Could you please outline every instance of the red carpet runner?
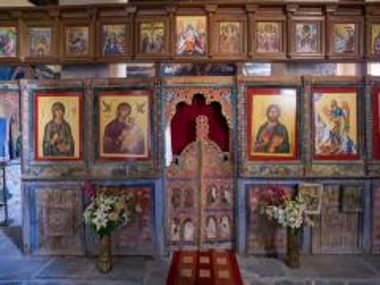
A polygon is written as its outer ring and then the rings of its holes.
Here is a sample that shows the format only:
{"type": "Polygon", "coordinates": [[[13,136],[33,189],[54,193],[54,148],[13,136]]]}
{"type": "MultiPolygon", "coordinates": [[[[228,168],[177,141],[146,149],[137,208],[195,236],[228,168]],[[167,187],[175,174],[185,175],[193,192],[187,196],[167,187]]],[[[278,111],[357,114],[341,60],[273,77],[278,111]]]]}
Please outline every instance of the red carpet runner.
{"type": "Polygon", "coordinates": [[[214,251],[178,251],[174,253],[168,277],[167,278],[167,285],[242,285],[243,283],[241,278],[239,268],[234,253],[227,251],[214,251]]]}

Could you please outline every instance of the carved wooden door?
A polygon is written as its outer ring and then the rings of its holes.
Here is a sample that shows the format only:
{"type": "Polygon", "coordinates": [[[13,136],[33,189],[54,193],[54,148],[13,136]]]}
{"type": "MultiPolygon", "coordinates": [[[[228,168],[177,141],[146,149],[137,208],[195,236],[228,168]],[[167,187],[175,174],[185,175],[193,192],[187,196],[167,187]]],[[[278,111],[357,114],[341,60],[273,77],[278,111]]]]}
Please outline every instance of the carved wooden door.
{"type": "Polygon", "coordinates": [[[196,141],[191,142],[182,152],[179,156],[175,157],[168,169],[166,183],[167,194],[166,227],[168,246],[170,250],[181,249],[208,249],[212,248],[225,249],[232,249],[234,228],[233,215],[234,188],[231,162],[229,153],[223,152],[217,144],[208,138],[208,120],[206,116],[197,116],[196,121],[196,141]]]}

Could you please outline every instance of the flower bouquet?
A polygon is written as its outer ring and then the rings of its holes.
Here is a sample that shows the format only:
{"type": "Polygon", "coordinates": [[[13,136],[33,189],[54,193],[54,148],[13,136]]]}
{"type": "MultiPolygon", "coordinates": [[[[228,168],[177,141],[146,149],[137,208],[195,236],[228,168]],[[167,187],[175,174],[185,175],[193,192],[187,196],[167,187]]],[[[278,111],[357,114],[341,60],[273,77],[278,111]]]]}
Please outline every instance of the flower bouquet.
{"type": "Polygon", "coordinates": [[[101,272],[108,272],[112,269],[111,252],[111,233],[118,228],[128,223],[134,210],[138,210],[138,206],[134,207],[132,204],[132,200],[131,196],[125,195],[110,195],[101,191],[97,194],[89,185],[84,185],[84,191],[91,196],[91,201],[85,209],[83,215],[86,223],[95,230],[99,236],[100,240],[99,268],[101,272]]]}
{"type": "Polygon", "coordinates": [[[83,214],[86,222],[89,225],[95,230],[100,237],[110,235],[114,230],[118,228],[122,225],[127,223],[129,218],[129,214],[127,207],[127,205],[130,199],[128,196],[124,195],[116,196],[99,193],[91,202],[86,208],[83,214]]]}
{"type": "Polygon", "coordinates": [[[274,221],[278,225],[287,229],[287,262],[290,267],[299,267],[299,236],[302,226],[313,226],[314,224],[310,216],[306,214],[306,204],[299,195],[292,199],[286,194],[285,190],[279,187],[269,187],[264,194],[262,203],[261,204],[261,213],[266,215],[270,221],[274,221]]]}

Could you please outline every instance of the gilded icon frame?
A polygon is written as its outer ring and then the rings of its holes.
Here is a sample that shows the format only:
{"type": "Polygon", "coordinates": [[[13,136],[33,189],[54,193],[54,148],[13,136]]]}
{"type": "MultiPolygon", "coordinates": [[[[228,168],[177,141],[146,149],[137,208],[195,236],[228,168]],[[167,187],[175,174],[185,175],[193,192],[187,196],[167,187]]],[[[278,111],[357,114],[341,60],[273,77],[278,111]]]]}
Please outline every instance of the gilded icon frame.
{"type": "Polygon", "coordinates": [[[366,51],[366,55],[368,59],[378,59],[378,58],[380,54],[380,18],[368,18],[366,21],[366,51]]]}
{"type": "Polygon", "coordinates": [[[325,36],[325,21],[323,16],[306,17],[302,16],[291,16],[289,20],[290,47],[288,51],[288,55],[292,58],[300,58],[298,59],[307,58],[323,58],[325,54],[325,44],[324,40],[325,36]]]}
{"type": "Polygon", "coordinates": [[[81,92],[67,91],[65,92],[36,92],[34,98],[34,135],[35,137],[34,146],[35,161],[79,161],[83,159],[82,133],[83,119],[82,104],[83,98],[81,92]],[[57,109],[60,109],[63,113],[61,123],[56,123],[57,109]]]}
{"type": "Polygon", "coordinates": [[[355,17],[336,16],[332,16],[327,18],[328,36],[327,56],[330,58],[358,58],[362,55],[363,45],[362,37],[363,33],[363,20],[359,17],[355,18],[355,17]]]}
{"type": "Polygon", "coordinates": [[[191,15],[177,15],[175,18],[175,22],[174,24],[175,28],[172,36],[173,42],[172,52],[176,58],[202,58],[207,57],[210,49],[208,45],[208,39],[209,35],[208,30],[208,19],[206,15],[202,14],[195,14],[191,15]],[[198,45],[195,43],[198,42],[198,45]]]}
{"type": "Polygon", "coordinates": [[[135,25],[135,31],[136,39],[135,48],[136,58],[148,58],[165,57],[170,54],[170,48],[169,43],[170,35],[169,22],[167,18],[165,18],[154,16],[141,16],[136,18],[135,25]],[[157,32],[160,41],[156,43],[157,32]]]}
{"type": "Polygon", "coordinates": [[[127,91],[109,91],[99,92],[96,106],[98,114],[98,159],[104,161],[147,160],[151,160],[151,131],[152,127],[150,111],[151,107],[151,92],[143,90],[129,90],[127,91]],[[129,113],[123,116],[123,112],[129,113]]]}
{"type": "Polygon", "coordinates": [[[63,61],[81,61],[92,60],[94,53],[94,29],[92,23],[86,20],[72,20],[70,21],[66,21],[61,23],[60,35],[61,39],[61,53],[63,61]]]}
{"type": "Polygon", "coordinates": [[[311,101],[312,107],[312,148],[313,158],[317,160],[356,160],[360,158],[360,143],[359,136],[360,132],[359,113],[359,101],[358,90],[353,87],[317,87],[312,89],[311,101]]]}
{"type": "Polygon", "coordinates": [[[301,199],[306,203],[306,209],[305,213],[311,215],[319,215],[321,212],[322,202],[323,188],[323,184],[317,183],[301,183],[299,186],[298,190],[298,194],[301,199]]]}
{"type": "Polygon", "coordinates": [[[267,58],[269,59],[286,58],[287,37],[286,34],[286,20],[285,16],[276,16],[269,18],[254,18],[252,25],[253,29],[252,42],[251,44],[252,48],[251,54],[253,58],[267,58]]]}
{"type": "Polygon", "coordinates": [[[101,19],[97,22],[97,56],[103,61],[117,61],[124,58],[129,58],[132,53],[132,44],[130,40],[132,37],[131,20],[127,18],[123,20],[115,18],[114,20],[108,19],[101,19]]]}
{"type": "Polygon", "coordinates": [[[241,15],[229,15],[227,14],[223,15],[214,15],[211,25],[212,37],[211,48],[213,57],[218,58],[246,58],[247,54],[247,21],[245,17],[241,17],[241,15]]]}
{"type": "Polygon", "coordinates": [[[297,160],[299,155],[298,147],[298,126],[297,122],[298,114],[298,92],[296,88],[289,87],[279,88],[255,88],[249,87],[247,91],[247,151],[249,160],[271,160],[280,161],[297,160]],[[277,110],[277,121],[274,128],[271,128],[270,118],[272,110],[277,110]],[[285,113],[281,109],[284,105],[286,109],[285,113]]]}
{"type": "Polygon", "coordinates": [[[26,61],[39,61],[43,62],[50,61],[55,61],[57,58],[57,28],[55,23],[51,22],[39,22],[28,22],[24,23],[23,30],[23,40],[22,55],[26,61]]]}
{"type": "Polygon", "coordinates": [[[20,28],[17,22],[11,21],[0,21],[0,35],[1,35],[9,40],[3,45],[0,45],[0,62],[7,62],[12,61],[19,60],[20,50],[20,28]]]}

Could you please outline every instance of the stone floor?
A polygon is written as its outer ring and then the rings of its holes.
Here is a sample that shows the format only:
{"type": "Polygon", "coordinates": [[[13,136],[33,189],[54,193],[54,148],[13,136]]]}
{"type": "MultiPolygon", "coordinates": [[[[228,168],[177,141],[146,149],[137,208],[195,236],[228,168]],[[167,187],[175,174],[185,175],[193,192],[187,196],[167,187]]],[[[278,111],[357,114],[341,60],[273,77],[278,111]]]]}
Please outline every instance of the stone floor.
{"type": "MultiPolygon", "coordinates": [[[[165,284],[171,258],[160,257],[152,258],[144,257],[114,257],[114,269],[108,274],[100,274],[96,267],[97,258],[85,257],[59,257],[25,256],[20,251],[22,243],[20,228],[14,227],[7,228],[3,227],[0,231],[0,284],[15,285],[91,285],[121,285],[136,284],[156,285],[165,284]]],[[[238,255],[238,261],[245,285],[376,285],[380,285],[380,255],[305,255],[301,257],[301,267],[297,269],[290,269],[279,259],[238,255]]]]}

